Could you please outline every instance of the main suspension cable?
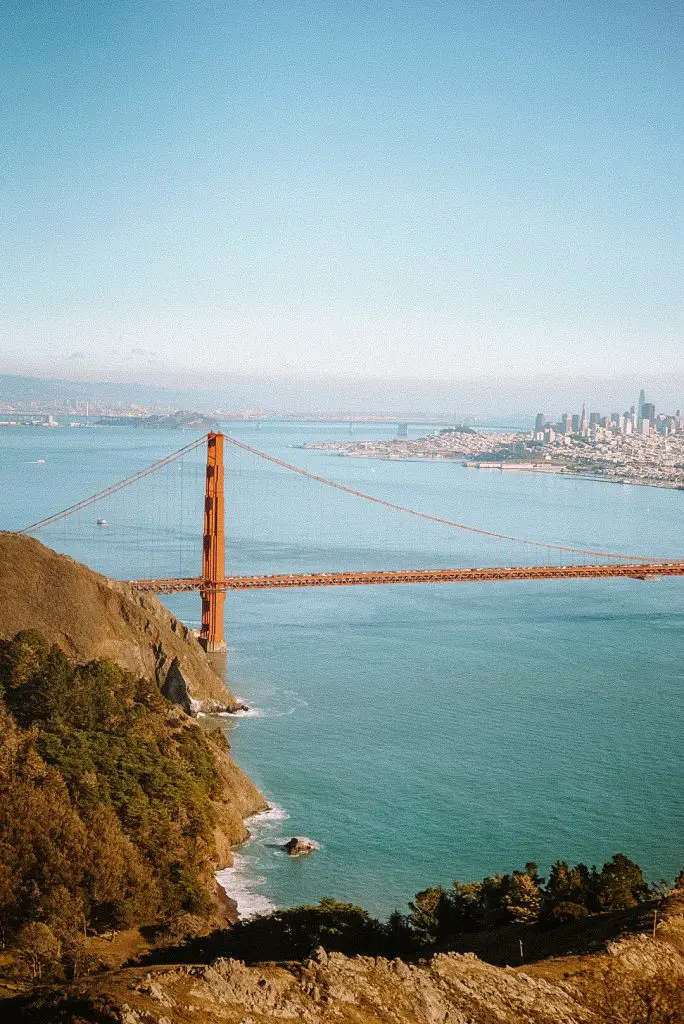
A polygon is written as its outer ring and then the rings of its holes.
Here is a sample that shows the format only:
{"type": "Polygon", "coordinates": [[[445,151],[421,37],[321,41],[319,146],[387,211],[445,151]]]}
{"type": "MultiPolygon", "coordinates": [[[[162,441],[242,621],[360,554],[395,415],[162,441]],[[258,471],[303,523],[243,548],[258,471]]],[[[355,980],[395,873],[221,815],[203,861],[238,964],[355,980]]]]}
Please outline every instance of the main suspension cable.
{"type": "Polygon", "coordinates": [[[604,558],[610,558],[628,561],[668,562],[667,558],[614,553],[585,548],[526,539],[491,531],[430,514],[385,500],[311,472],[300,467],[268,454],[233,437],[226,435],[225,440],[231,444],[280,467],[314,481],[393,510],[474,534],[534,547],[541,547],[556,551],[583,554],[604,558]]]}
{"type": "Polygon", "coordinates": [[[158,460],[128,477],[69,507],[44,518],[17,532],[21,535],[26,535],[34,532],[85,508],[133,484],[154,473],[180,458],[199,448],[206,443],[207,435],[205,434],[179,450],[158,460]]]}

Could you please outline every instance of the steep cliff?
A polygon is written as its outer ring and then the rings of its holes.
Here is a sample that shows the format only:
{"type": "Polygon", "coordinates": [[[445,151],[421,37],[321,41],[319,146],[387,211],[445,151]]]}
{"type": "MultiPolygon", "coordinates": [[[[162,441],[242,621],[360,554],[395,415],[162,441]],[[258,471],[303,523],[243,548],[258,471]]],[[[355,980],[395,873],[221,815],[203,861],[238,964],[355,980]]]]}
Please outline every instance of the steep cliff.
{"type": "MultiPolygon", "coordinates": [[[[154,681],[165,696],[188,709],[190,697],[208,710],[241,706],[214,670],[192,632],[172,616],[156,599],[136,593],[128,586],[108,580],[80,564],[43,546],[37,540],[0,532],[0,641],[10,641],[19,631],[32,630],[59,647],[72,662],[79,664],[106,659],[135,676],[154,681]]],[[[231,847],[249,837],[243,819],[268,807],[262,795],[234,761],[227,750],[213,742],[203,747],[213,760],[211,794],[205,797],[206,811],[212,821],[212,837],[205,842],[207,866],[200,871],[205,889],[215,888],[211,869],[221,869],[232,864],[231,847]]],[[[156,712],[159,736],[153,738],[192,773],[186,755],[197,747],[202,737],[200,726],[165,702],[156,712]]],[[[94,725],[106,737],[108,727],[104,721],[94,725]]],[[[221,890],[217,893],[225,911],[225,898],[221,890]]],[[[180,805],[175,821],[186,813],[180,805]]],[[[35,730],[35,724],[28,720],[25,724],[35,730]]]]}
{"type": "Polygon", "coordinates": [[[0,531],[0,639],[11,639],[19,630],[35,629],[71,657],[80,661],[105,658],[132,672],[154,679],[172,700],[190,709],[189,698],[205,703],[206,710],[235,710],[240,704],[214,670],[191,630],[184,626],[155,598],[137,592],[125,584],[109,580],[66,556],[57,554],[34,539],[0,531]]]}

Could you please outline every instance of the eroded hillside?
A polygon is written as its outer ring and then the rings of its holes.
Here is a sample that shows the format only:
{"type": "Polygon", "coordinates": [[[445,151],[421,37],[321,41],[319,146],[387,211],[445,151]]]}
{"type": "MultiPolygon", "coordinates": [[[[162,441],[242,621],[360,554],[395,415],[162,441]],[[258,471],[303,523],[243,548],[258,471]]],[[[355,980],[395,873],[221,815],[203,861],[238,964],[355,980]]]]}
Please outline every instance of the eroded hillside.
{"type": "Polygon", "coordinates": [[[207,710],[223,707],[233,711],[240,704],[213,669],[193,633],[173,616],[153,597],[139,593],[124,584],[109,580],[66,556],[57,554],[34,539],[0,531],[0,591],[2,598],[0,617],[0,638],[11,639],[20,630],[35,629],[51,643],[57,643],[71,658],[82,662],[105,657],[131,672],[155,679],[161,688],[166,684],[173,689],[173,698],[183,703],[185,688],[193,699],[207,702],[207,710]]]}

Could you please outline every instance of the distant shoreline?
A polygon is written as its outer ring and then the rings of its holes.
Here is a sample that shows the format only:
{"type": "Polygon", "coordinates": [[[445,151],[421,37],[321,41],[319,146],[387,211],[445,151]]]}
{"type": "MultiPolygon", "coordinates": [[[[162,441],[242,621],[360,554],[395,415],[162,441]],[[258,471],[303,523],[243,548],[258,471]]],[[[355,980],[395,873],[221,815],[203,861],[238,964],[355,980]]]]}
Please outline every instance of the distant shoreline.
{"type": "MultiPolygon", "coordinates": [[[[453,465],[459,465],[464,468],[503,473],[510,472],[569,477],[603,483],[625,486],[642,486],[670,490],[684,490],[684,484],[674,482],[641,480],[632,478],[614,478],[577,472],[565,466],[543,467],[519,466],[514,463],[507,463],[503,469],[498,463],[473,465],[468,465],[460,455],[454,458],[439,456],[394,457],[311,448],[305,448],[309,451],[316,451],[323,456],[359,459],[397,463],[437,463],[453,465]]],[[[292,446],[304,450],[304,445],[292,446]]]]}

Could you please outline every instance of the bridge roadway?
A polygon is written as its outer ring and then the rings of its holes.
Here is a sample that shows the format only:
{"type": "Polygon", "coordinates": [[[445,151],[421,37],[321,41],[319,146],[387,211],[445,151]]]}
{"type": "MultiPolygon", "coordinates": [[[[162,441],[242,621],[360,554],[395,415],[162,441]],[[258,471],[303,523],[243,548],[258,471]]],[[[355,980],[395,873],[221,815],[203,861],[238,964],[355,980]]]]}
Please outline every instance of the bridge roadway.
{"type": "Polygon", "coordinates": [[[524,580],[629,578],[642,580],[664,576],[684,576],[684,561],[624,564],[469,568],[331,572],[327,573],[302,573],[253,576],[229,576],[219,581],[210,582],[200,577],[151,579],[128,581],[136,590],[165,593],[200,591],[209,592],[223,592],[236,590],[363,585],[474,582],[524,580]]]}

